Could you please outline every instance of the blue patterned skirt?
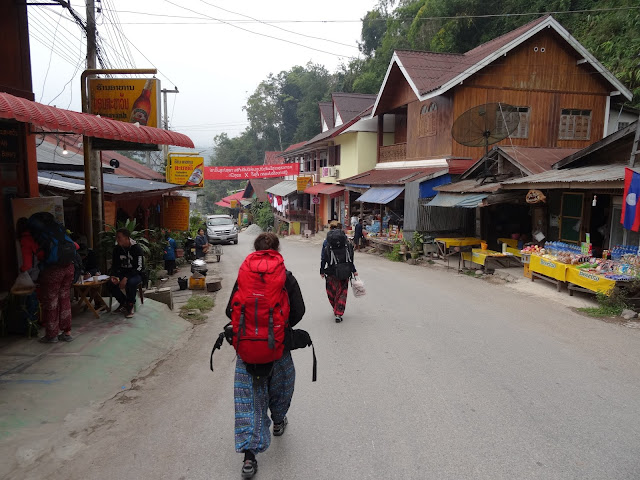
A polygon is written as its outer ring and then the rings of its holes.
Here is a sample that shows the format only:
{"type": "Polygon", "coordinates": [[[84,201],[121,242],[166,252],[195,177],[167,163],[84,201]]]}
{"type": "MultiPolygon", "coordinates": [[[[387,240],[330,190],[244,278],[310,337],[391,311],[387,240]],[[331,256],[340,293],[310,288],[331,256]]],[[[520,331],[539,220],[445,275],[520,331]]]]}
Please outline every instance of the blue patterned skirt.
{"type": "Polygon", "coordinates": [[[285,351],[282,357],[274,363],[273,371],[271,377],[257,381],[247,372],[245,363],[237,356],[234,385],[235,423],[235,448],[238,453],[248,450],[257,453],[263,452],[269,447],[271,439],[270,427],[272,419],[276,424],[282,422],[290,406],[295,384],[295,370],[290,351],[285,351]],[[267,410],[271,410],[271,421],[270,419],[267,410]]]}

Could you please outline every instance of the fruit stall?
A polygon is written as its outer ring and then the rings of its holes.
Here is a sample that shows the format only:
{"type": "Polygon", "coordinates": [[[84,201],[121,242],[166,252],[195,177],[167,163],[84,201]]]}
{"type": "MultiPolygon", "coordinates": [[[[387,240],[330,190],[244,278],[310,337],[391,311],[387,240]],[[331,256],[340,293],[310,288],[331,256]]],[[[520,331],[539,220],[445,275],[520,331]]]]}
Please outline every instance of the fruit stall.
{"type": "Polygon", "coordinates": [[[483,266],[486,272],[490,272],[498,268],[505,268],[522,265],[521,264],[520,260],[514,255],[510,253],[503,253],[491,250],[474,248],[471,252],[463,252],[462,257],[464,261],[469,261],[477,265],[483,266]]]}
{"type": "Polygon", "coordinates": [[[525,269],[525,276],[528,269],[532,280],[541,279],[555,284],[559,292],[563,285],[567,286],[570,296],[575,291],[594,293],[609,293],[616,285],[627,285],[630,281],[640,278],[640,258],[638,247],[622,246],[617,246],[610,251],[605,250],[601,258],[592,257],[588,247],[584,245],[567,244],[562,242],[547,242],[544,247],[534,245],[523,248],[521,252],[525,269]]]}

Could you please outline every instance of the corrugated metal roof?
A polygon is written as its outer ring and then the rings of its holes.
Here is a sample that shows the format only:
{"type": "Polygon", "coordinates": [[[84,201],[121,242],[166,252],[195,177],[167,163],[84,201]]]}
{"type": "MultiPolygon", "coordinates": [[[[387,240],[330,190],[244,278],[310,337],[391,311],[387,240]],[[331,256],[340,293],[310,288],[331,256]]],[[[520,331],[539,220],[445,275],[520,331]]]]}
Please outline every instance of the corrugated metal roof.
{"type": "MultiPolygon", "coordinates": [[[[140,179],[122,176],[114,174],[104,174],[103,179],[104,193],[114,195],[157,192],[162,193],[178,190],[185,187],[180,185],[176,185],[144,179],[140,179]]],[[[84,172],[67,171],[63,172],[54,172],[44,171],[39,173],[39,178],[57,180],[77,185],[81,185],[84,189],[84,172]]]]}
{"type": "Polygon", "coordinates": [[[297,191],[297,180],[285,180],[280,182],[272,187],[266,189],[266,192],[274,195],[281,196],[287,196],[297,191]]]}
{"type": "Polygon", "coordinates": [[[63,190],[74,193],[83,193],[85,188],[83,184],[81,184],[65,181],[48,176],[44,176],[38,175],[38,183],[40,187],[57,189],[59,190],[63,190]]]}
{"type": "Polygon", "coordinates": [[[618,165],[608,165],[590,166],[578,168],[562,170],[552,170],[539,174],[527,177],[502,182],[503,188],[527,188],[528,185],[547,184],[587,183],[600,182],[623,182],[625,174],[625,165],[620,164],[618,165]]]}
{"type": "Polygon", "coordinates": [[[321,114],[325,121],[329,130],[334,127],[334,123],[333,104],[332,102],[319,102],[319,107],[321,114]]]}
{"type": "Polygon", "coordinates": [[[426,206],[435,207],[433,206],[442,207],[475,208],[482,205],[483,200],[489,196],[489,194],[460,194],[440,192],[430,202],[423,204],[426,206]]]}
{"type": "Polygon", "coordinates": [[[358,116],[364,111],[373,105],[376,100],[377,95],[373,94],[340,93],[332,93],[332,99],[336,109],[340,115],[342,122],[346,123],[358,116]]]}
{"type": "Polygon", "coordinates": [[[392,185],[397,184],[401,185],[439,172],[448,173],[448,167],[427,167],[425,168],[405,168],[375,169],[347,178],[339,180],[341,184],[369,186],[374,185],[392,185]]]}
{"type": "Polygon", "coordinates": [[[396,198],[404,191],[404,187],[396,186],[389,187],[375,187],[371,188],[358,198],[355,200],[359,202],[381,204],[387,204],[396,198]]]}
{"type": "Polygon", "coordinates": [[[489,193],[495,192],[501,188],[501,183],[487,183],[481,184],[479,180],[473,179],[471,180],[465,180],[445,185],[435,187],[434,189],[441,192],[460,193],[480,193],[484,192],[489,193]]]}
{"type": "Polygon", "coordinates": [[[550,148],[501,146],[498,148],[515,163],[519,163],[522,167],[532,175],[544,172],[552,169],[553,165],[564,158],[577,152],[580,149],[566,148],[550,148]]]}

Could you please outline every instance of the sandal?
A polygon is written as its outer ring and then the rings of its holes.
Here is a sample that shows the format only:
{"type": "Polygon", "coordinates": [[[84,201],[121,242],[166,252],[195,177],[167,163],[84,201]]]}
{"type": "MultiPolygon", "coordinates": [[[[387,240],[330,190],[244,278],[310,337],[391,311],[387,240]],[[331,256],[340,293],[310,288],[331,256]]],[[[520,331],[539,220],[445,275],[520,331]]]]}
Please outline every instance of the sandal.
{"type": "Polygon", "coordinates": [[[245,460],[242,467],[241,474],[242,478],[251,478],[257,473],[258,467],[257,460],[245,460]]]}

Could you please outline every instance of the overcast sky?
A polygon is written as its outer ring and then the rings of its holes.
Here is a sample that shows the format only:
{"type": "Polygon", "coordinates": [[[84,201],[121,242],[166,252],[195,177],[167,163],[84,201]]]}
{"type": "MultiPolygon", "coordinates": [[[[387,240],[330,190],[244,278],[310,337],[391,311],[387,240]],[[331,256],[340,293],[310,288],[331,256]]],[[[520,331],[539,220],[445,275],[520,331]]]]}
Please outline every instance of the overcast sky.
{"type": "MultiPolygon", "coordinates": [[[[360,38],[361,18],[376,5],[376,0],[325,0],[317,3],[288,0],[257,1],[191,0],[95,0],[104,10],[97,18],[98,28],[108,60],[115,68],[158,68],[163,89],[177,87],[181,93],[168,95],[168,110],[172,129],[189,135],[200,150],[211,148],[213,136],[224,131],[234,137],[248,125],[242,108],[248,97],[269,73],[276,73],[310,61],[322,64],[332,73],[340,63],[358,56],[357,42],[360,38]],[[286,40],[282,41],[251,33],[255,32],[286,40]],[[118,33],[113,23],[119,23],[122,34],[118,33]],[[258,21],[277,22],[266,25],[258,21]]],[[[44,7],[30,6],[29,11],[33,89],[36,101],[80,111],[80,74],[84,67],[86,39],[81,35],[81,30],[62,7],[44,7]]],[[[81,0],[71,0],[72,7],[84,18],[85,7],[81,0]]]]}

